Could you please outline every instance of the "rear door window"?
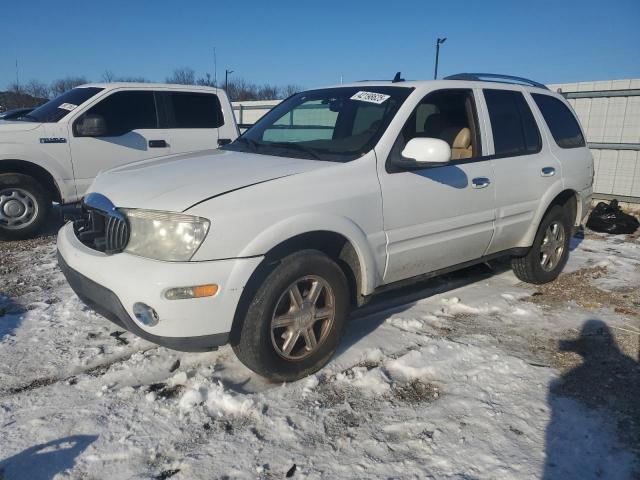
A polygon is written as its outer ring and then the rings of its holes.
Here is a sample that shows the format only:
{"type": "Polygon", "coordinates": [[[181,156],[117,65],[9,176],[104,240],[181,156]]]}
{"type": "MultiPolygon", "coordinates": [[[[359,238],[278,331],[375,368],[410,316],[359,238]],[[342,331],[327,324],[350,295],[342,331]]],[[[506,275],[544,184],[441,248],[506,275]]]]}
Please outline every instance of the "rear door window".
{"type": "Polygon", "coordinates": [[[220,102],[217,95],[208,93],[190,92],[172,92],[168,94],[169,101],[168,124],[168,128],[188,128],[192,129],[207,128],[217,128],[223,125],[223,117],[220,102]]]}
{"type": "Polygon", "coordinates": [[[508,90],[487,89],[483,91],[487,106],[493,134],[495,156],[511,156],[526,155],[536,153],[541,150],[541,137],[536,123],[532,113],[522,93],[508,90]]]}
{"type": "Polygon", "coordinates": [[[562,148],[573,148],[585,146],[585,141],[579,125],[574,116],[567,106],[560,100],[551,96],[542,94],[531,94],[542,115],[557,145],[562,148]]]}

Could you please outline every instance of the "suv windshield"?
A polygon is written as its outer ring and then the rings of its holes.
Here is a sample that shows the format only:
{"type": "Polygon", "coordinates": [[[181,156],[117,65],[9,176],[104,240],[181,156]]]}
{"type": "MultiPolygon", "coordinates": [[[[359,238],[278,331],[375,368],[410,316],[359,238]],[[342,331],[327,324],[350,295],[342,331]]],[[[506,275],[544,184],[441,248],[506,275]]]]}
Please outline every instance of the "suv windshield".
{"type": "Polygon", "coordinates": [[[104,89],[95,87],[79,87],[68,91],[52,100],[46,103],[20,118],[21,120],[50,123],[58,121],[68,114],[78,106],[94,96],[104,89]]]}
{"type": "Polygon", "coordinates": [[[364,86],[358,87],[342,87],[308,91],[297,94],[287,99],[275,107],[233,143],[222,148],[229,150],[319,160],[345,162],[358,158],[373,148],[402,104],[413,90],[406,87],[364,86]]]}

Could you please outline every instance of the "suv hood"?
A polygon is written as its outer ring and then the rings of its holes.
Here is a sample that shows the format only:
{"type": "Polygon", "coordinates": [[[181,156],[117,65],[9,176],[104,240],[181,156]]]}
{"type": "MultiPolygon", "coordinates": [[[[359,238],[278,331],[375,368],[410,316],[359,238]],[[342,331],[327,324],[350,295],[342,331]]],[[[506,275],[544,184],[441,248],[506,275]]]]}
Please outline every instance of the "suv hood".
{"type": "Polygon", "coordinates": [[[88,192],[98,192],[109,198],[118,208],[139,208],[169,211],[185,211],[204,200],[255,184],[328,166],[328,162],[218,150],[210,150],[194,153],[182,154],[141,161],[112,169],[99,174],[90,188],[88,192]]]}

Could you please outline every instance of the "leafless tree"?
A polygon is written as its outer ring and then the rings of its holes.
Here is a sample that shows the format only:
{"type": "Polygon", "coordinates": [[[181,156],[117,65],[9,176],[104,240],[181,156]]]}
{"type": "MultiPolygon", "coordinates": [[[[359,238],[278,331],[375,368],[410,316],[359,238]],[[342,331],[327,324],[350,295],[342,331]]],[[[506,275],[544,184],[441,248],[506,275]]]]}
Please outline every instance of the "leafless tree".
{"type": "Polygon", "coordinates": [[[105,83],[109,83],[113,82],[115,78],[115,74],[110,70],[109,69],[105,69],[102,75],[102,81],[105,83]]]}
{"type": "Polygon", "coordinates": [[[204,77],[200,77],[196,82],[197,85],[214,87],[217,85],[215,85],[210,73],[206,73],[204,77]]]}
{"type": "Polygon", "coordinates": [[[23,92],[35,98],[40,99],[47,99],[49,96],[49,87],[44,83],[34,79],[30,79],[23,87],[23,92]]]}
{"type": "Polygon", "coordinates": [[[34,107],[46,102],[46,96],[32,96],[27,90],[27,86],[30,82],[26,85],[21,85],[14,83],[8,85],[8,89],[6,92],[0,93],[0,110],[2,111],[24,107],[34,107]]]}
{"type": "Polygon", "coordinates": [[[229,80],[227,87],[227,94],[232,101],[238,101],[257,100],[257,89],[256,85],[247,81],[241,77],[236,77],[229,80]]]}
{"type": "Polygon", "coordinates": [[[83,76],[73,77],[72,76],[57,80],[52,83],[50,87],[51,96],[55,97],[79,85],[83,84],[88,83],[87,79],[83,76]]]}
{"type": "Polygon", "coordinates": [[[272,85],[268,84],[264,84],[256,89],[256,96],[258,100],[271,100],[279,98],[279,87],[272,85]]]}
{"type": "Polygon", "coordinates": [[[19,94],[23,92],[24,90],[24,85],[21,85],[15,82],[11,82],[7,87],[7,92],[10,92],[14,94],[19,94]]]}
{"type": "Polygon", "coordinates": [[[192,69],[187,67],[183,67],[174,70],[172,76],[166,78],[166,82],[169,83],[188,85],[192,85],[196,84],[195,71],[192,69]]]}
{"type": "Polygon", "coordinates": [[[288,85],[284,87],[278,87],[274,85],[266,84],[259,86],[253,83],[247,81],[241,77],[236,77],[229,80],[227,93],[232,101],[268,100],[282,99],[302,90],[302,87],[295,85],[288,85]]]}
{"type": "Polygon", "coordinates": [[[290,84],[280,88],[279,95],[277,98],[281,99],[286,98],[294,94],[303,90],[304,89],[300,85],[290,84]]]}
{"type": "Polygon", "coordinates": [[[142,76],[118,76],[113,73],[113,71],[107,69],[103,72],[102,77],[102,81],[106,83],[119,82],[145,83],[149,83],[148,79],[142,76]]]}

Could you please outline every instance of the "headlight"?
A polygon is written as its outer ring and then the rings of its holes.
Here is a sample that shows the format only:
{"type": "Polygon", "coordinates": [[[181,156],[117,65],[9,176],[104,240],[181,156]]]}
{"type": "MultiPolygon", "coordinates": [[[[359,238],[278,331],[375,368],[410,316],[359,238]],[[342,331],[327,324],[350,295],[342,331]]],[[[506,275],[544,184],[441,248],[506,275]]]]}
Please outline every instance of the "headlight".
{"type": "Polygon", "coordinates": [[[130,238],[125,251],[132,254],[154,259],[166,261],[189,261],[199,248],[206,236],[211,222],[205,218],[177,213],[135,209],[120,209],[128,219],[130,227],[130,238]]]}

